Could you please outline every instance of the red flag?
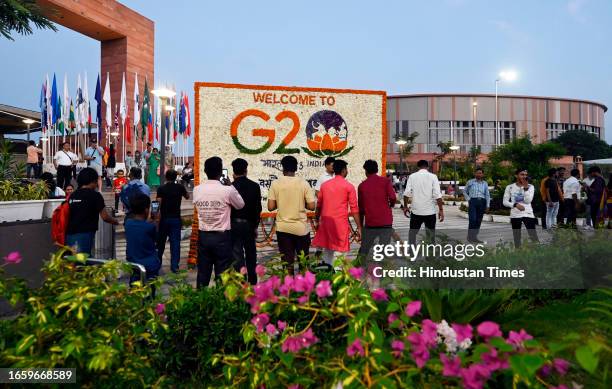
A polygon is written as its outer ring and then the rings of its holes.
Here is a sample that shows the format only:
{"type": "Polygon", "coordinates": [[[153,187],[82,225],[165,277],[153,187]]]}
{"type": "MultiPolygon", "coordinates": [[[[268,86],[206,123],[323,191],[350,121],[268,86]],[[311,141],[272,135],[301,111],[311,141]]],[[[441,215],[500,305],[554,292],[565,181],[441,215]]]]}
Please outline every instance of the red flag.
{"type": "Polygon", "coordinates": [[[189,137],[191,133],[191,123],[189,107],[189,103],[187,94],[185,94],[184,99],[185,97],[186,117],[186,128],[185,133],[187,137],[189,137]]]}
{"type": "Polygon", "coordinates": [[[130,124],[130,120],[129,113],[130,112],[126,113],[126,117],[124,123],[123,122],[125,140],[128,144],[132,144],[132,139],[131,135],[132,131],[132,127],[130,124]]]}
{"type": "Polygon", "coordinates": [[[149,143],[153,143],[153,129],[151,112],[149,112],[148,120],[147,124],[148,140],[149,143]]]}

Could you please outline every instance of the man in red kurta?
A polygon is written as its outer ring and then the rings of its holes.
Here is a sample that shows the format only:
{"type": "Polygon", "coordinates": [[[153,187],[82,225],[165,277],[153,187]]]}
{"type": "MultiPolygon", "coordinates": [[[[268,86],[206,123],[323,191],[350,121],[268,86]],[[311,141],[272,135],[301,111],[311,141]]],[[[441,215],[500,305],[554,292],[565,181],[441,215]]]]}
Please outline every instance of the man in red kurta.
{"type": "Polygon", "coordinates": [[[322,260],[331,265],[335,257],[350,251],[350,238],[351,230],[348,217],[350,213],[357,225],[357,237],[361,239],[361,221],[359,217],[359,212],[355,187],[345,179],[348,173],[346,161],[336,160],[333,165],[335,176],[323,184],[318,194],[317,209],[318,228],[311,246],[322,248],[323,252],[322,260]]]}

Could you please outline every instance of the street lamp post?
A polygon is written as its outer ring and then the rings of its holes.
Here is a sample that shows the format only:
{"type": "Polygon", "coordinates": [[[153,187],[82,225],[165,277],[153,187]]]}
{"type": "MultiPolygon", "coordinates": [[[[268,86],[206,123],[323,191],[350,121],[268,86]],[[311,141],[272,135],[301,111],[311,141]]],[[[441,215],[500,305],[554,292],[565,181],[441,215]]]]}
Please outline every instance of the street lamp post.
{"type": "Polygon", "coordinates": [[[166,154],[165,156],[166,137],[165,116],[167,110],[168,112],[169,105],[167,104],[168,100],[176,95],[176,92],[171,90],[163,87],[153,90],[152,92],[155,96],[159,97],[161,102],[161,141],[160,150],[161,154],[160,159],[160,184],[165,184],[165,162],[166,154]]]}
{"type": "Polygon", "coordinates": [[[406,140],[399,138],[394,142],[399,146],[399,169],[398,169],[401,175],[402,170],[403,160],[403,155],[402,157],[403,151],[403,147],[407,142],[406,140]]]}
{"type": "Polygon", "coordinates": [[[476,166],[477,161],[477,157],[475,151],[476,151],[477,141],[477,108],[478,104],[475,100],[472,105],[473,107],[473,118],[474,128],[473,137],[472,141],[473,141],[472,151],[474,154],[473,159],[474,157],[474,165],[476,166]]]}
{"type": "Polygon", "coordinates": [[[27,140],[29,143],[30,139],[30,127],[35,121],[35,120],[27,118],[25,119],[23,119],[23,124],[24,122],[27,126],[27,140]]]}
{"type": "Polygon", "coordinates": [[[501,80],[510,81],[514,81],[517,77],[517,73],[511,69],[506,71],[501,71],[495,81],[495,114],[496,136],[496,144],[501,146],[501,134],[499,125],[498,102],[498,85],[501,80]]]}
{"type": "MultiPolygon", "coordinates": [[[[455,191],[454,196],[455,200],[458,194],[457,177],[456,157],[456,153],[460,148],[460,146],[454,145],[449,147],[451,151],[453,151],[454,174],[454,185],[455,191]]],[[[457,205],[454,199],[453,201],[453,205],[457,205]]]]}

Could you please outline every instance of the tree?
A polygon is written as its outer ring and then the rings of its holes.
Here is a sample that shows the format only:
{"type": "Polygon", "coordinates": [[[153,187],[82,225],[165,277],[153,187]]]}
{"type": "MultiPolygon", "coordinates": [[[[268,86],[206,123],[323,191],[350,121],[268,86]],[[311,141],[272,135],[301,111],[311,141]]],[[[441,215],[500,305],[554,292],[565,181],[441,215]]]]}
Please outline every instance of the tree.
{"type": "MultiPolygon", "coordinates": [[[[402,145],[399,149],[400,158],[404,160],[405,161],[407,156],[412,152],[415,146],[415,142],[417,137],[419,136],[419,132],[413,132],[413,133],[409,135],[405,138],[398,138],[396,139],[401,139],[406,141],[406,144],[402,145]]],[[[403,170],[403,166],[399,166],[399,167],[398,171],[402,172],[403,170]]]]}
{"type": "Polygon", "coordinates": [[[593,134],[584,130],[569,130],[564,132],[551,142],[559,144],[565,148],[568,155],[577,156],[581,156],[583,160],[587,160],[608,158],[612,157],[612,146],[608,144],[593,134]]]}
{"type": "Polygon", "coordinates": [[[46,17],[42,14],[41,9],[35,0],[4,0],[0,2],[0,33],[6,38],[10,40],[15,40],[11,35],[13,31],[23,35],[29,35],[33,33],[30,23],[33,23],[38,29],[50,29],[57,32],[57,27],[46,17]]]}
{"type": "Polygon", "coordinates": [[[437,147],[441,150],[441,154],[436,158],[439,160],[440,166],[439,176],[443,178],[443,161],[446,155],[447,155],[452,152],[451,151],[450,147],[453,145],[453,141],[442,142],[442,141],[437,144],[437,147]]]}
{"type": "Polygon", "coordinates": [[[489,154],[489,160],[493,179],[503,179],[508,178],[508,166],[512,172],[519,167],[527,169],[531,178],[538,180],[545,176],[550,167],[549,160],[552,158],[557,158],[565,155],[565,150],[559,143],[547,142],[533,145],[529,136],[517,137],[509,143],[501,146],[489,154]]]}

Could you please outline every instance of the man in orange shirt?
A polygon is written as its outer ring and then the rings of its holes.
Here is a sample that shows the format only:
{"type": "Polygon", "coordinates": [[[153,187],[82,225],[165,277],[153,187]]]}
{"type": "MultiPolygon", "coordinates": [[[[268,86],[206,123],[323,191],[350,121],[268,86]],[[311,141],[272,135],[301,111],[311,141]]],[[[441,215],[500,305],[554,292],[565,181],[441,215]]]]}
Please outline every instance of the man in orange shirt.
{"type": "Polygon", "coordinates": [[[350,251],[350,238],[351,230],[348,217],[350,213],[357,225],[357,237],[360,241],[362,229],[355,187],[345,179],[348,173],[346,161],[337,160],[333,162],[334,177],[323,184],[318,194],[316,217],[319,221],[319,225],[312,243],[312,247],[319,247],[323,249],[323,255],[322,260],[332,266],[334,258],[341,254],[350,251]]]}
{"type": "Polygon", "coordinates": [[[27,154],[27,162],[26,160],[27,165],[26,169],[27,178],[38,178],[39,174],[37,170],[39,158],[39,154],[42,154],[43,150],[35,146],[35,142],[30,140],[28,146],[26,150],[27,154]]]}

